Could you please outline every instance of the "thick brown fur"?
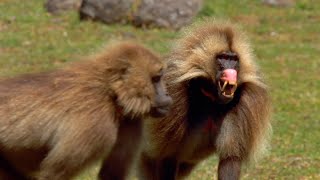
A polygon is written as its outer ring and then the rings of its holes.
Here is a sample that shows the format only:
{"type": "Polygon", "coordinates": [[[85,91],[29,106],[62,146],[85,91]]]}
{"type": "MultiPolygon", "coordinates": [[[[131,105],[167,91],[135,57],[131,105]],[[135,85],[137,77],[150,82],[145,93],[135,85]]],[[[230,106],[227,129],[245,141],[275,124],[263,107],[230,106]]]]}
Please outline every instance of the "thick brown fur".
{"type": "Polygon", "coordinates": [[[148,116],[153,106],[156,106],[155,101],[156,91],[151,79],[165,69],[165,65],[157,55],[140,45],[133,42],[122,42],[107,48],[100,53],[62,69],[44,73],[32,74],[6,79],[0,81],[0,179],[19,179],[33,177],[40,179],[60,180],[72,178],[80,171],[98,159],[107,157],[100,174],[100,179],[125,179],[133,158],[138,151],[141,137],[142,125],[140,119],[148,116]],[[123,168],[114,174],[109,174],[110,165],[116,169],[123,168]]]}
{"type": "MultiPolygon", "coordinates": [[[[255,161],[267,149],[268,141],[271,130],[270,119],[270,100],[267,87],[264,83],[259,70],[255,64],[252,50],[246,36],[238,26],[229,22],[213,20],[207,20],[201,23],[197,23],[186,30],[185,34],[177,42],[168,58],[168,69],[166,79],[169,94],[172,96],[174,103],[168,116],[159,121],[147,121],[146,138],[139,164],[140,178],[157,180],[162,179],[181,179],[187,176],[198,163],[216,152],[220,159],[218,175],[219,179],[238,179],[240,174],[240,168],[243,163],[255,161]],[[214,104],[210,113],[215,126],[207,129],[207,122],[199,115],[190,120],[190,105],[194,99],[188,94],[191,80],[199,78],[209,79],[214,85],[215,65],[215,56],[224,51],[232,51],[238,54],[239,58],[238,87],[234,100],[226,105],[214,104]]],[[[205,109],[205,101],[199,108],[205,109]]]]}

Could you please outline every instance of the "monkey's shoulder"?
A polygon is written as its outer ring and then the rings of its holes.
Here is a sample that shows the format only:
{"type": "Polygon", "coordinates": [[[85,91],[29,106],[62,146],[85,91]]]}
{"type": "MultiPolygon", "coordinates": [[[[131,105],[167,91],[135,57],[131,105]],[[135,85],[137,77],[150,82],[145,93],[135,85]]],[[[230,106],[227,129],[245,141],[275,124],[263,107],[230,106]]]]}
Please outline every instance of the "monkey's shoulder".
{"type": "Polygon", "coordinates": [[[62,70],[58,70],[56,71],[42,72],[36,73],[24,74],[13,77],[2,79],[0,81],[0,92],[12,91],[16,91],[20,89],[24,90],[30,89],[35,90],[44,88],[48,88],[59,85],[59,86],[63,86],[69,83],[66,82],[69,81],[76,75],[70,72],[63,72],[62,70]]]}

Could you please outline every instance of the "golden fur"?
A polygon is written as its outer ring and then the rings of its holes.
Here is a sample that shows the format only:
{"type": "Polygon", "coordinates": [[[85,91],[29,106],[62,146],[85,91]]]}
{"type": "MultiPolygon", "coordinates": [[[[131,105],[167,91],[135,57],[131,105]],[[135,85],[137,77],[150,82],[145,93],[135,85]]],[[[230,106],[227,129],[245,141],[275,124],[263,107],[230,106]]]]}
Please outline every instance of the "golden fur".
{"type": "MultiPolygon", "coordinates": [[[[118,132],[124,142],[130,140],[129,144],[133,143],[132,147],[125,149],[133,152],[137,151],[140,140],[141,124],[138,120],[149,114],[151,108],[154,104],[155,92],[151,79],[166,67],[157,55],[140,45],[132,42],[123,42],[108,47],[100,53],[62,69],[49,72],[25,75],[0,81],[0,177],[20,174],[26,176],[36,176],[40,179],[68,179],[92,162],[108,155],[118,140],[117,136],[118,132]],[[2,173],[5,168],[8,174],[2,173]]],[[[120,162],[109,162],[115,166],[120,162]]]]}
{"type": "Polygon", "coordinates": [[[229,157],[238,157],[242,163],[257,159],[266,150],[271,129],[270,120],[270,100],[267,87],[263,81],[259,70],[256,66],[252,50],[246,36],[239,27],[229,22],[213,20],[205,20],[207,21],[195,24],[186,30],[182,37],[175,43],[172,51],[168,56],[168,69],[166,79],[169,94],[172,96],[174,103],[168,116],[160,121],[147,121],[145,143],[140,162],[140,174],[142,178],[149,179],[162,179],[158,177],[172,178],[172,176],[164,176],[165,172],[161,171],[166,168],[160,165],[167,159],[173,159],[175,166],[172,171],[176,171],[175,178],[179,179],[187,175],[193,168],[197,164],[202,160],[215,152],[222,159],[229,157]],[[188,121],[188,117],[190,98],[187,93],[189,86],[189,80],[201,77],[212,80],[215,84],[215,68],[214,59],[217,54],[228,50],[235,52],[239,55],[240,67],[238,75],[239,83],[238,81],[239,102],[235,103],[234,107],[229,109],[226,113],[220,126],[218,131],[207,133],[202,133],[203,125],[200,127],[193,127],[188,121]]]}

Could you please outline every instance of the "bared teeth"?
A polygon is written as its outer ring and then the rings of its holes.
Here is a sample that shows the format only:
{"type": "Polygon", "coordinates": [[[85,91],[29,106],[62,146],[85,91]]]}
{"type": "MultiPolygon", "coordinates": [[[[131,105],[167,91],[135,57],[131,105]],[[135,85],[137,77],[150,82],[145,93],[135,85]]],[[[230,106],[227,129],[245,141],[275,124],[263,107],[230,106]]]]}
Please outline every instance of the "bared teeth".
{"type": "Polygon", "coordinates": [[[219,87],[221,91],[225,91],[224,90],[228,83],[228,81],[224,81],[224,83],[222,87],[221,86],[221,82],[219,82],[219,87]]]}
{"type": "Polygon", "coordinates": [[[228,97],[229,98],[234,96],[234,93],[233,93],[229,95],[228,96],[225,92],[221,93],[226,97],[228,97]]]}
{"type": "Polygon", "coordinates": [[[221,81],[217,84],[219,84],[219,87],[222,92],[222,96],[223,95],[226,97],[230,98],[234,96],[234,92],[236,91],[237,87],[237,83],[235,82],[224,81],[222,86],[222,82],[221,81]],[[227,85],[232,86],[231,90],[230,91],[231,94],[226,94],[226,90],[225,92],[227,85]]]}
{"type": "Polygon", "coordinates": [[[233,95],[237,88],[237,83],[233,82],[232,84],[230,83],[228,84],[233,85],[232,89],[231,93],[232,92],[233,95]]]}
{"type": "Polygon", "coordinates": [[[222,88],[222,90],[223,92],[225,88],[228,83],[229,82],[225,81],[222,88]]]}

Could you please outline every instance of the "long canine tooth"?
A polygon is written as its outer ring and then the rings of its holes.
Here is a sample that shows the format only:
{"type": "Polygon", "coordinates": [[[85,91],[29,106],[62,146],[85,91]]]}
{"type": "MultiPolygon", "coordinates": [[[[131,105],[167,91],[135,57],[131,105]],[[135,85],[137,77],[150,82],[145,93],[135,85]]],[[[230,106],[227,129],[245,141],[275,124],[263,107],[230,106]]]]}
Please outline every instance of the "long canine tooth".
{"type": "Polygon", "coordinates": [[[233,94],[229,95],[228,96],[225,92],[221,93],[226,97],[231,98],[229,97],[233,97],[233,94]]]}
{"type": "Polygon", "coordinates": [[[237,83],[235,83],[232,89],[233,92],[235,92],[237,88],[237,83]]]}
{"type": "Polygon", "coordinates": [[[224,84],[221,90],[224,91],[226,86],[228,83],[227,81],[224,81],[224,84]]]}

